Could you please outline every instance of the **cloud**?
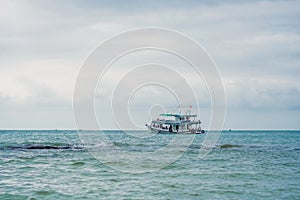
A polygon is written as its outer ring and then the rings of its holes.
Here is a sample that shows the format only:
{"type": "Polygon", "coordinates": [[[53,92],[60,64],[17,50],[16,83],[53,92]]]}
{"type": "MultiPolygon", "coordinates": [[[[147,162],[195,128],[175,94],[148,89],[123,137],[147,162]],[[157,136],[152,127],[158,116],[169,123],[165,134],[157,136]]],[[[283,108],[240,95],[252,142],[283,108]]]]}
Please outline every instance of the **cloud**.
{"type": "MultiPolygon", "coordinates": [[[[300,48],[300,5],[299,1],[191,1],[172,1],[148,2],[134,1],[130,3],[122,1],[21,1],[1,1],[0,16],[0,104],[14,108],[14,112],[6,110],[6,116],[2,115],[0,120],[8,116],[12,119],[16,117],[13,113],[18,113],[20,125],[10,125],[17,127],[27,127],[25,121],[33,127],[33,119],[27,120],[23,109],[29,107],[44,116],[42,125],[50,124],[55,127],[55,123],[50,123],[52,116],[58,115],[71,116],[71,111],[73,86],[81,64],[91,51],[103,41],[120,32],[139,27],[152,26],[174,29],[183,32],[194,39],[205,47],[216,63],[223,77],[228,95],[229,109],[234,109],[238,113],[246,109],[254,109],[258,112],[263,109],[284,111],[299,110],[299,88],[300,62],[299,58],[300,48]],[[53,115],[47,119],[47,114],[41,112],[47,108],[53,115]],[[62,111],[65,106],[67,111],[62,111]]],[[[207,105],[209,96],[202,82],[198,83],[196,77],[191,73],[185,75],[191,78],[191,83],[198,87],[197,94],[205,99],[202,105],[207,105]]],[[[110,75],[107,86],[112,84],[118,76],[110,75]]],[[[167,64],[181,63],[175,59],[170,59],[167,64]]],[[[110,87],[107,87],[99,96],[105,96],[110,87]]],[[[135,62],[123,60],[127,66],[135,62]]],[[[290,127],[297,127],[296,123],[292,124],[288,123],[290,127]]],[[[149,60],[158,58],[151,56],[149,60]]],[[[168,60],[167,56],[161,60],[168,60]]],[[[112,74],[119,74],[115,70],[112,74]]],[[[65,116],[61,121],[67,120],[65,116]]],[[[259,127],[264,127],[261,123],[259,127]]],[[[69,128],[70,123],[67,119],[69,128]]]]}
{"type": "Polygon", "coordinates": [[[300,104],[299,100],[300,96],[300,89],[299,85],[295,81],[293,85],[291,82],[283,80],[265,79],[257,79],[253,78],[251,79],[244,80],[238,79],[227,82],[227,89],[230,109],[251,110],[259,110],[257,111],[265,110],[300,110],[300,104]]]}

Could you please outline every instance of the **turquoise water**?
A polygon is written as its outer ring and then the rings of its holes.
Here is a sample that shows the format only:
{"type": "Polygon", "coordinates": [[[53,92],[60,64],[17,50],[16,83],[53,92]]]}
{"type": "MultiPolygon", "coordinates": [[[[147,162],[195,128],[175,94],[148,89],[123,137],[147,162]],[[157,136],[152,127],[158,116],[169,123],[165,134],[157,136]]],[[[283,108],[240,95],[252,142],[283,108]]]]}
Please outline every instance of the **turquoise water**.
{"type": "MultiPolygon", "coordinates": [[[[111,166],[122,165],[122,162],[108,163],[104,164],[93,157],[89,150],[92,147],[82,143],[76,131],[48,131],[0,131],[0,199],[300,199],[300,131],[229,131],[222,132],[219,142],[212,150],[205,159],[200,159],[198,153],[205,135],[185,136],[190,138],[195,136],[193,144],[183,151],[183,155],[174,162],[157,171],[146,173],[126,173],[116,170],[111,166]]],[[[106,145],[105,150],[116,147],[129,152],[145,152],[154,151],[169,143],[176,135],[158,135],[142,139],[136,139],[132,136],[127,136],[118,131],[108,131],[104,133],[110,140],[114,146],[106,145]]],[[[145,163],[145,168],[147,168],[152,163],[145,163]]],[[[172,149],[176,150],[176,146],[172,149]]]]}

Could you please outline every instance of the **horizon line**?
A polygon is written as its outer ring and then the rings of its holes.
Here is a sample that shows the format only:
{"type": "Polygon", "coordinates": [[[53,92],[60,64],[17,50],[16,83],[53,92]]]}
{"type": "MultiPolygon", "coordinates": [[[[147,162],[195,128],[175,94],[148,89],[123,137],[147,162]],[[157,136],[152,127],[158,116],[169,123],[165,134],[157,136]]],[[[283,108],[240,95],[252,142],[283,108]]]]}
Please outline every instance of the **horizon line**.
{"type": "MultiPolygon", "coordinates": [[[[149,131],[146,129],[57,129],[53,128],[39,129],[13,129],[7,128],[9,129],[0,129],[0,131],[149,131]]],[[[207,131],[300,131],[300,129],[226,129],[214,130],[210,130],[204,129],[207,131]]]]}

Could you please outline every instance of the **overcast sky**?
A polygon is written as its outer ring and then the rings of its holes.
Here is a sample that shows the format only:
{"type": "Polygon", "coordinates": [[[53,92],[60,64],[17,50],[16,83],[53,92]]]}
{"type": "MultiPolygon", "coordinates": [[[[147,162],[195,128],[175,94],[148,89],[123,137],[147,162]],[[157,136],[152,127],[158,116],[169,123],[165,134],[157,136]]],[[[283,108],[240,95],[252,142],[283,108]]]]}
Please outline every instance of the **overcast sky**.
{"type": "MultiPolygon", "coordinates": [[[[227,99],[225,129],[300,129],[300,1],[232,1],[157,1],[145,2],[139,1],[22,1],[0,0],[0,129],[75,129],[72,108],[72,98],[74,85],[81,66],[91,51],[95,49],[100,43],[121,32],[142,27],[158,27],[176,30],[185,34],[194,39],[204,47],[216,64],[223,79],[227,99]]],[[[204,94],[201,117],[204,129],[208,127],[209,121],[209,113],[205,107],[209,101],[204,94]]],[[[109,111],[99,106],[97,112],[102,116],[110,115],[109,111]]],[[[104,128],[115,128],[114,124],[108,121],[104,128]]],[[[143,113],[138,112],[136,118],[142,117],[143,113]]],[[[137,100],[143,100],[141,95],[137,100]]],[[[159,89],[153,90],[159,93],[159,89]]],[[[144,105],[140,102],[136,105],[144,105]]]]}

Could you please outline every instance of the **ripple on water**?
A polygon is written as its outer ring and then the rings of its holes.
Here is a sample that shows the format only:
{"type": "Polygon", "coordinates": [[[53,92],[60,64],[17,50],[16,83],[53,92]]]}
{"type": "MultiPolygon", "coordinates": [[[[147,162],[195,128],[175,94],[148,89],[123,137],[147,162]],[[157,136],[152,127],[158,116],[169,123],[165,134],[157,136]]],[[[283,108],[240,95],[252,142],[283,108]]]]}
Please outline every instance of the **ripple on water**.
{"type": "Polygon", "coordinates": [[[0,194],[0,199],[3,200],[12,200],[17,199],[15,200],[20,199],[30,199],[30,196],[26,195],[14,194],[7,193],[3,194],[0,194]]]}
{"type": "Polygon", "coordinates": [[[64,199],[69,197],[70,198],[73,196],[66,194],[53,190],[36,190],[38,191],[34,191],[33,194],[31,194],[29,199],[57,199],[55,198],[64,199]]]}

